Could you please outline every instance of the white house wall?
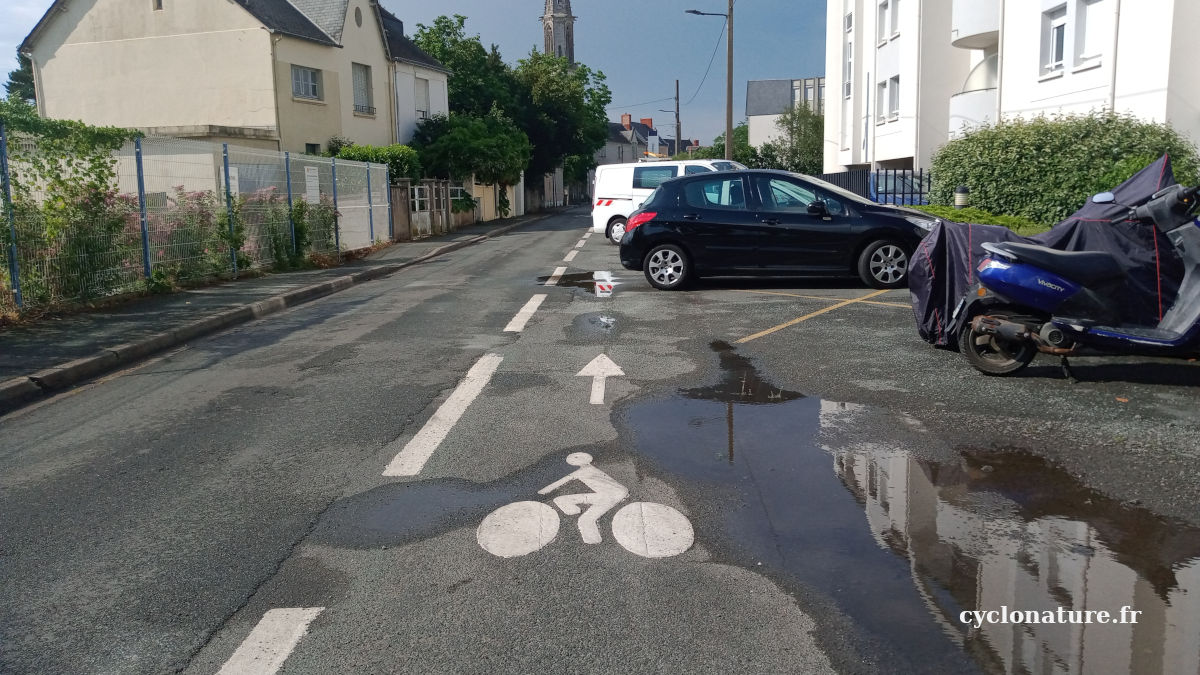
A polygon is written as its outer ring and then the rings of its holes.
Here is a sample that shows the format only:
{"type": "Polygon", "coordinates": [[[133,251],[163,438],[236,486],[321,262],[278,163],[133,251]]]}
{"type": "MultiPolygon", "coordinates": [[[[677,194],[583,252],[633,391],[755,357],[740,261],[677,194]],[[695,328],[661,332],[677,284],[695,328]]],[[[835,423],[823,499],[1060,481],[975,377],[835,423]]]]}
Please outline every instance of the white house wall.
{"type": "Polygon", "coordinates": [[[343,47],[335,51],[341,55],[338,67],[342,88],[340,103],[343,109],[343,125],[342,134],[359,144],[386,145],[392,142],[391,108],[389,104],[389,63],[383,45],[382,30],[377,20],[376,13],[367,0],[351,0],[348,4],[347,14],[341,40],[343,47]],[[369,66],[371,70],[371,105],[376,111],[373,115],[354,112],[353,62],[369,66]],[[361,13],[362,27],[358,26],[355,21],[356,9],[361,13]]]}
{"type": "Polygon", "coordinates": [[[410,142],[420,120],[417,115],[415,103],[415,84],[418,77],[429,80],[429,95],[430,115],[448,114],[448,79],[445,73],[398,61],[394,66],[397,138],[400,143],[410,142]]]}
{"type": "MultiPolygon", "coordinates": [[[[1197,37],[1200,32],[1200,3],[1193,0],[1180,0],[1175,3],[1175,19],[1173,24],[1169,81],[1170,85],[1166,113],[1167,121],[1180,131],[1188,135],[1194,143],[1200,145],[1200,79],[1197,75],[1197,37]]],[[[1200,672],[1196,667],[1191,672],[1200,672]]]]}
{"type": "Polygon", "coordinates": [[[778,120],[783,116],[779,115],[755,115],[748,117],[748,124],[749,142],[752,147],[759,148],[764,144],[775,140],[781,136],[777,126],[778,120]]]}
{"type": "Polygon", "coordinates": [[[91,124],[141,128],[169,126],[216,125],[270,129],[276,126],[268,33],[253,16],[230,2],[169,2],[165,10],[153,11],[150,3],[124,0],[77,0],[64,4],[62,13],[53,17],[32,47],[39,112],[53,119],[81,119],[91,124]]]}

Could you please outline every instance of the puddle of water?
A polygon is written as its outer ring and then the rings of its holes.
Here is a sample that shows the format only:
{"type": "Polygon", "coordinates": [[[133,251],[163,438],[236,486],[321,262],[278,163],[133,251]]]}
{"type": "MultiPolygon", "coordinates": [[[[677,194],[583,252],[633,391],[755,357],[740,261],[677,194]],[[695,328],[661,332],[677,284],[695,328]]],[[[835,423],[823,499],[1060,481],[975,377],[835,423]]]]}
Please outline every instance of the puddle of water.
{"type": "MultiPolygon", "coordinates": [[[[581,288],[589,290],[593,290],[596,280],[591,272],[585,273],[577,273],[565,274],[560,277],[556,285],[560,287],[575,288],[581,288]]],[[[544,285],[550,278],[550,276],[537,277],[537,285],[544,285]]]]}
{"type": "Polygon", "coordinates": [[[576,317],[566,331],[568,339],[579,340],[611,339],[619,335],[620,331],[618,317],[608,313],[586,313],[576,317]]]}
{"type": "Polygon", "coordinates": [[[689,506],[698,541],[739,566],[765,571],[786,587],[818,591],[844,612],[870,641],[882,641],[889,670],[937,672],[1200,672],[1200,530],[1109,499],[1034,454],[961,448],[958,462],[928,462],[883,444],[827,448],[824,444],[872,412],[859,406],[831,403],[774,388],[727,345],[713,344],[722,366],[722,383],[632,405],[626,415],[634,446],[659,471],[691,486],[678,492],[689,506]],[[1019,611],[1096,610],[1118,615],[1123,607],[1142,612],[1137,624],[987,624],[975,629],[960,621],[960,612],[998,610],[1019,611]]]}

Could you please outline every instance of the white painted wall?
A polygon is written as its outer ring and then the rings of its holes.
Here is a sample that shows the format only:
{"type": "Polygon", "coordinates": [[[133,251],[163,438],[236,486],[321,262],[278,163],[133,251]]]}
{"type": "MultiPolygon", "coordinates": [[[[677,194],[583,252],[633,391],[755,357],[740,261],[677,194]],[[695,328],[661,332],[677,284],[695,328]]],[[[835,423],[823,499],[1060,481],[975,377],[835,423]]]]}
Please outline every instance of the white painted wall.
{"type": "Polygon", "coordinates": [[[162,11],[153,11],[151,3],[122,0],[77,0],[63,5],[63,11],[54,16],[32,47],[39,109],[44,116],[60,119],[79,119],[91,124],[130,127],[213,125],[264,128],[276,127],[269,33],[249,13],[231,2],[171,2],[162,11]]]}
{"type": "Polygon", "coordinates": [[[427,79],[429,83],[430,116],[449,113],[448,98],[448,79],[445,73],[402,62],[395,63],[396,125],[396,137],[399,143],[406,144],[410,142],[420,120],[417,115],[415,88],[417,78],[427,79]]]}
{"type": "Polygon", "coordinates": [[[782,115],[756,115],[748,117],[748,124],[749,142],[752,147],[759,148],[763,145],[779,138],[781,134],[776,124],[782,115]]]}

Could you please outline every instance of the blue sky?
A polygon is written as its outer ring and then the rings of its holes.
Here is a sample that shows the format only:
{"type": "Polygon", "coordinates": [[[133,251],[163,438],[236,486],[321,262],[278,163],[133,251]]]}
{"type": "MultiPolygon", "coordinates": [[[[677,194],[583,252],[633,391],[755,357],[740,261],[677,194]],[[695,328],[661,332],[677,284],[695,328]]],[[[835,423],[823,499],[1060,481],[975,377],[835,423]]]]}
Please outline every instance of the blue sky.
{"type": "MultiPolygon", "coordinates": [[[[724,130],[725,84],[725,47],[722,41],[706,80],[700,85],[721,33],[722,18],[685,15],[685,9],[724,13],[725,0],[572,0],[576,17],[576,59],[604,72],[613,94],[612,121],[627,111],[637,119],[651,116],[666,135],[674,135],[673,120],[673,111],[674,79],[680,80],[684,137],[699,138],[705,145],[724,130]]],[[[753,79],[796,78],[824,75],[825,14],[826,0],[739,0],[735,6],[735,122],[744,118],[746,81],[753,79]]],[[[480,36],[485,45],[497,44],[507,61],[514,62],[541,44],[540,18],[545,0],[444,0],[437,2],[402,0],[382,0],[384,6],[403,19],[410,36],[418,23],[430,23],[437,15],[459,13],[468,17],[467,31],[480,36]]],[[[0,14],[0,75],[16,67],[15,48],[49,6],[50,0],[4,0],[0,14]]]]}

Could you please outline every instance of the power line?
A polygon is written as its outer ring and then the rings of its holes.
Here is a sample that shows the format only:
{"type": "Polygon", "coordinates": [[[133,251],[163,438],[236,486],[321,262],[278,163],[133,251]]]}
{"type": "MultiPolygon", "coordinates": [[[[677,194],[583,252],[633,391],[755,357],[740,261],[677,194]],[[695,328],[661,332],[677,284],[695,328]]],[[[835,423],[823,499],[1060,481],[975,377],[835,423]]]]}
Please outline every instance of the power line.
{"type": "Polygon", "coordinates": [[[725,36],[725,30],[728,20],[728,16],[726,16],[716,43],[709,63],[701,82],[696,91],[688,101],[684,105],[689,105],[693,102],[700,92],[705,82],[710,71],[716,55],[725,36]]]}
{"type": "Polygon", "coordinates": [[[656,100],[633,104],[613,104],[606,107],[606,110],[613,108],[623,107],[626,108],[634,108],[655,103],[674,100],[674,97],[665,97],[667,98],[656,99],[656,100]]]}

